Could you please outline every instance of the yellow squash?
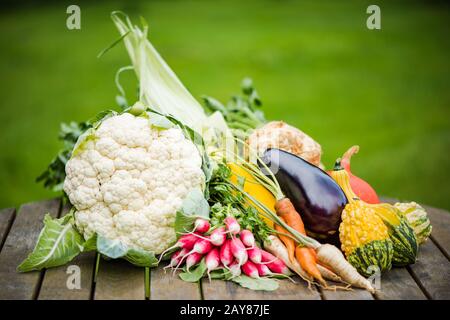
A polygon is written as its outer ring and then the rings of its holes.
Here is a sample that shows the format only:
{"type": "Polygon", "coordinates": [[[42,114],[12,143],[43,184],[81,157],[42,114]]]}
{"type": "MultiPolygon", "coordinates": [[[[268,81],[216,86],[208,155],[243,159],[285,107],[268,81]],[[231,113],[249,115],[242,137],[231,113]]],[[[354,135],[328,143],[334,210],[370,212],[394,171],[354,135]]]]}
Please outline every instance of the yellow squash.
{"type": "MultiPolygon", "coordinates": [[[[249,194],[264,205],[275,213],[275,208],[276,200],[274,196],[264,187],[255,180],[252,176],[239,166],[234,163],[227,163],[232,172],[231,181],[234,184],[238,184],[239,179],[245,179],[243,188],[245,192],[249,194]]],[[[264,216],[263,211],[253,204],[252,200],[247,200],[248,204],[257,208],[260,213],[260,216],[263,220],[268,226],[273,228],[273,222],[264,216]]]]}

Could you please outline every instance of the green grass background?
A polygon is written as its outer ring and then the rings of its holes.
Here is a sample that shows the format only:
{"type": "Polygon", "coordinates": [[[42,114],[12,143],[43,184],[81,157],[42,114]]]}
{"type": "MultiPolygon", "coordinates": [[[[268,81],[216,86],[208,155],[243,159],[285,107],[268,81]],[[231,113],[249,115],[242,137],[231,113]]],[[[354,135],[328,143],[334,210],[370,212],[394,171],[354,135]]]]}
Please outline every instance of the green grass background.
{"type": "MultiPolygon", "coordinates": [[[[379,194],[416,201],[450,209],[450,176],[449,153],[450,148],[449,33],[449,7],[440,2],[376,1],[381,8],[382,31],[371,31],[366,28],[366,8],[372,1],[206,1],[96,2],[80,1],[82,30],[69,32],[65,26],[67,1],[4,8],[0,14],[0,207],[15,206],[21,203],[52,197],[51,193],[33,181],[61,146],[56,138],[60,121],[87,119],[101,110],[115,106],[114,74],[118,68],[129,63],[124,47],[119,45],[100,59],[95,58],[98,52],[118,37],[108,13],[116,9],[126,10],[136,21],[139,14],[149,21],[151,41],[195,96],[206,94],[225,100],[239,89],[240,80],[245,76],[252,76],[263,101],[268,119],[281,119],[302,129],[322,144],[324,163],[328,166],[351,145],[360,144],[361,150],[352,162],[353,172],[371,182],[379,194]]],[[[125,75],[126,86],[131,93],[135,88],[134,75],[125,75]]]]}

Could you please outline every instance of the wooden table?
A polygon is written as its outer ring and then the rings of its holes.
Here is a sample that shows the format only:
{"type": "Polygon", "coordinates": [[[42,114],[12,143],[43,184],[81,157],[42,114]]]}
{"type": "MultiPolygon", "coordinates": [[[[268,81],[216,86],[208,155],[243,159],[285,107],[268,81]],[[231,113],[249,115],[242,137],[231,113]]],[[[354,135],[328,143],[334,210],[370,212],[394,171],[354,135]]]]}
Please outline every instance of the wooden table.
{"type": "MultiPolygon", "coordinates": [[[[123,260],[101,261],[97,279],[93,280],[95,260],[95,253],[82,254],[69,264],[79,266],[81,278],[81,289],[69,290],[66,284],[69,276],[68,265],[38,272],[16,273],[16,267],[32,250],[41,229],[44,214],[48,212],[54,217],[63,216],[69,208],[62,206],[60,200],[55,199],[21,205],[18,211],[12,208],[0,210],[0,299],[93,299],[97,300],[112,299],[145,299],[144,269],[135,267],[123,260]]],[[[450,299],[450,212],[426,206],[433,226],[433,233],[430,239],[421,246],[418,261],[407,268],[395,268],[384,274],[381,279],[381,291],[373,295],[364,290],[356,289],[349,291],[329,291],[314,287],[310,289],[300,280],[295,283],[285,280],[280,281],[280,287],[275,293],[248,290],[230,282],[218,281],[210,282],[204,279],[199,283],[186,283],[169,273],[165,274],[161,267],[150,270],[150,299],[264,299],[369,299],[450,299]]]]}

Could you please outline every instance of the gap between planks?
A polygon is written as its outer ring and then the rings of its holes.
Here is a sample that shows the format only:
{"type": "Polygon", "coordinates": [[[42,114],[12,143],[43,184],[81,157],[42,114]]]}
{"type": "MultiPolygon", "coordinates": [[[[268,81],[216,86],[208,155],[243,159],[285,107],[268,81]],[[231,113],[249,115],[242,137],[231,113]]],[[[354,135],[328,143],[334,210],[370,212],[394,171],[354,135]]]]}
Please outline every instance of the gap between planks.
{"type": "Polygon", "coordinates": [[[14,222],[16,215],[16,209],[14,208],[7,208],[9,209],[4,209],[0,211],[1,216],[0,219],[4,219],[7,221],[2,221],[2,225],[4,225],[4,226],[0,231],[1,238],[0,241],[0,252],[2,251],[4,244],[14,222]],[[11,216],[7,217],[8,213],[11,216]]]}

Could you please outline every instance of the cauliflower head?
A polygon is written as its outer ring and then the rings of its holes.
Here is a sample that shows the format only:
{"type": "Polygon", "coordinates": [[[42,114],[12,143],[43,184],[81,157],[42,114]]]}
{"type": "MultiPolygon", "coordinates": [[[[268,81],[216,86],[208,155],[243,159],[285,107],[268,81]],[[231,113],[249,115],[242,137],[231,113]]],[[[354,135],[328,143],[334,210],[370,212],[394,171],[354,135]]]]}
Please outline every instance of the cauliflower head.
{"type": "Polygon", "coordinates": [[[184,199],[192,189],[204,187],[205,178],[202,168],[202,159],[194,143],[185,138],[181,129],[177,127],[161,130],[151,125],[148,118],[127,113],[106,118],[93,132],[81,137],[82,142],[66,165],[66,177],[64,183],[64,190],[75,208],[75,224],[86,239],[96,233],[112,240],[119,240],[128,246],[153,252],[158,255],[177,239],[174,229],[175,216],[184,199]]]}

